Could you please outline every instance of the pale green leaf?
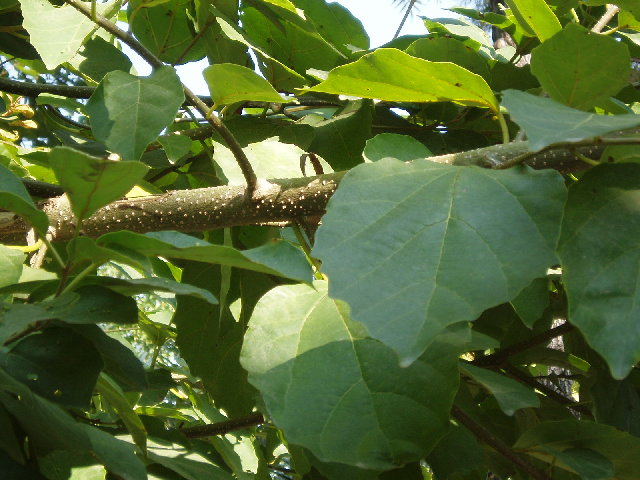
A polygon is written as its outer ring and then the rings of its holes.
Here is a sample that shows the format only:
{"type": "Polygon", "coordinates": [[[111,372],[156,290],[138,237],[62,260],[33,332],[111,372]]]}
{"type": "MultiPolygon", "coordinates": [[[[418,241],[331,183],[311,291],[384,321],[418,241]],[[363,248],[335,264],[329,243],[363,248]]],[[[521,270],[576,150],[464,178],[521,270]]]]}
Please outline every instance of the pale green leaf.
{"type": "Polygon", "coordinates": [[[323,462],[335,462],[371,469],[388,469],[409,461],[420,459],[445,432],[448,425],[448,414],[458,383],[455,367],[457,349],[446,340],[438,343],[410,367],[400,368],[394,353],[384,345],[365,336],[362,328],[349,319],[347,305],[328,298],[325,283],[317,282],[314,289],[304,285],[282,286],[272,290],[259,301],[249,324],[241,356],[241,363],[248,372],[250,382],[260,390],[271,419],[282,429],[290,442],[306,447],[323,462]]]}
{"type": "Polygon", "coordinates": [[[173,444],[164,440],[150,438],[148,444],[148,456],[150,460],[178,474],[183,478],[187,480],[234,480],[234,478],[230,473],[213,463],[201,454],[180,444],[173,444]]]}
{"type": "Polygon", "coordinates": [[[372,162],[378,161],[384,158],[396,158],[403,161],[411,161],[417,159],[430,157],[434,154],[422,143],[410,136],[391,133],[381,133],[371,139],[367,140],[363,153],[365,160],[372,162]]]}
{"type": "Polygon", "coordinates": [[[86,106],[86,111],[90,115],[92,131],[97,139],[105,143],[108,148],[126,160],[138,160],[148,144],[155,140],[164,128],[173,121],[178,109],[184,101],[183,87],[174,69],[167,65],[156,70],[148,77],[137,77],[121,71],[114,71],[107,74],[89,100],[86,106]]]}
{"type": "Polygon", "coordinates": [[[555,100],[577,109],[588,110],[616,93],[627,84],[631,64],[628,49],[624,44],[610,37],[595,34],[576,24],[568,24],[562,31],[549,40],[532,51],[531,64],[531,71],[538,79],[544,90],[555,100]]]}
{"type": "Polygon", "coordinates": [[[211,92],[211,96],[216,106],[229,105],[240,102],[247,101],[258,101],[278,103],[286,103],[290,101],[282,97],[267,81],[252,70],[243,66],[227,63],[211,65],[203,70],[203,75],[211,92]]]}
{"type": "Polygon", "coordinates": [[[564,217],[558,251],[563,267],[563,276],[569,304],[569,321],[580,329],[587,341],[608,363],[614,378],[623,379],[640,359],[640,325],[638,321],[640,314],[640,252],[638,241],[640,237],[640,215],[638,209],[640,202],[640,164],[627,163],[600,166],[589,171],[570,190],[564,217]]]}
{"type": "Polygon", "coordinates": [[[364,56],[357,61],[331,70],[326,80],[315,86],[306,90],[390,101],[421,102],[432,102],[451,101],[464,105],[485,107],[497,111],[497,100],[483,78],[457,65],[446,62],[433,62],[416,58],[396,49],[382,48],[364,56]]]}
{"type": "Polygon", "coordinates": [[[26,258],[26,254],[17,249],[5,247],[4,245],[0,245],[0,287],[4,287],[18,282],[21,276],[23,269],[23,264],[26,258]]]}
{"type": "Polygon", "coordinates": [[[50,153],[50,163],[60,184],[65,190],[69,199],[73,213],[80,219],[88,218],[100,208],[123,197],[135,184],[141,180],[149,168],[143,164],[138,162],[123,161],[119,162],[97,158],[67,147],[56,147],[50,153]]]}
{"type": "Polygon", "coordinates": [[[546,41],[562,29],[560,22],[544,0],[504,0],[517,20],[523,28],[531,30],[539,39],[542,42],[546,41]]]}
{"type": "Polygon", "coordinates": [[[497,171],[432,163],[427,160],[406,164],[397,160],[386,159],[373,163],[360,165],[346,175],[332,198],[317,234],[313,254],[323,261],[323,271],[331,278],[330,294],[349,303],[352,317],[365,325],[369,333],[397,351],[404,366],[418,357],[442,329],[456,322],[474,320],[483,310],[512,299],[535,278],[545,275],[546,269],[557,262],[554,251],[566,192],[560,175],[551,171],[534,171],[528,168],[497,171]]]}
{"type": "MultiPolygon", "coordinates": [[[[57,7],[46,0],[20,0],[24,20],[23,25],[30,35],[30,40],[48,69],[53,70],[61,64],[72,59],[81,47],[87,36],[98,28],[95,23],[70,5],[57,7]]],[[[121,4],[120,0],[96,4],[96,12],[110,19],[119,9],[121,4]]]]}
{"type": "Polygon", "coordinates": [[[640,125],[640,115],[629,114],[619,115],[601,115],[585,112],[568,107],[548,98],[540,97],[516,90],[505,90],[503,94],[502,104],[508,109],[512,120],[519,124],[526,132],[531,150],[536,151],[553,144],[563,142],[574,142],[599,136],[613,131],[627,129],[640,125]]]}

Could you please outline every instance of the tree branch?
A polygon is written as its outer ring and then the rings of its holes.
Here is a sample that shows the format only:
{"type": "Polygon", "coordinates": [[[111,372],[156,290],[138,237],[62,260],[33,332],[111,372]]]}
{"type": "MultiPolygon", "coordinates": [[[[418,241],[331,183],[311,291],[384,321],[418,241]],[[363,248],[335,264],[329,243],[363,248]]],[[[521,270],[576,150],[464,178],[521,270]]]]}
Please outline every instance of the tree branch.
{"type": "Polygon", "coordinates": [[[12,80],[4,77],[0,77],[0,91],[30,97],[36,97],[42,93],[46,93],[64,96],[69,98],[84,99],[89,98],[95,90],[95,87],[83,86],[55,85],[51,84],[28,82],[12,80]]]}
{"type": "Polygon", "coordinates": [[[456,421],[465,427],[475,435],[478,440],[489,446],[527,474],[532,478],[536,480],[552,480],[550,477],[520,456],[500,439],[496,437],[485,428],[470,417],[460,408],[455,405],[452,408],[452,415],[456,421]]]}
{"type": "MultiPolygon", "coordinates": [[[[226,186],[168,192],[164,194],[117,201],[99,210],[91,217],[83,222],[83,234],[96,237],[108,232],[127,229],[138,232],[173,230],[192,232],[237,226],[276,222],[292,222],[306,216],[316,216],[324,214],[326,204],[346,172],[339,172],[311,177],[258,181],[255,192],[250,196],[242,186],[226,186]]],[[[528,152],[528,142],[523,141],[502,145],[497,145],[469,151],[432,157],[428,160],[440,163],[464,166],[472,165],[496,168],[513,158],[528,152]]],[[[66,196],[49,199],[40,205],[50,220],[52,240],[59,241],[72,239],[76,223],[66,196]]],[[[560,149],[532,155],[526,164],[536,169],[553,168],[565,173],[583,170],[588,166],[576,158],[570,150],[560,149]]],[[[0,241],[11,243],[30,229],[29,225],[13,212],[0,212],[0,241]]],[[[582,148],[585,153],[599,157],[604,147],[600,144],[582,148]]]]}
{"type": "Polygon", "coordinates": [[[597,22],[592,29],[592,32],[596,33],[600,33],[603,29],[613,18],[620,10],[616,5],[608,4],[607,9],[603,16],[597,22]]]}
{"type": "Polygon", "coordinates": [[[210,436],[222,435],[237,430],[259,425],[265,422],[265,420],[262,414],[258,412],[247,415],[244,417],[206,425],[198,425],[190,427],[181,428],[180,432],[189,438],[198,438],[210,436]]]}
{"type": "MultiPolygon", "coordinates": [[[[248,195],[252,194],[256,186],[257,177],[246,155],[233,135],[218,117],[212,113],[205,103],[183,84],[184,92],[187,99],[221,136],[233,154],[246,180],[248,195]]],[[[70,5],[119,39],[137,53],[155,69],[164,66],[164,63],[142,44],[136,40],[132,34],[123,30],[103,16],[96,13],[94,18],[90,8],[79,0],[64,0],[70,5]]]]}

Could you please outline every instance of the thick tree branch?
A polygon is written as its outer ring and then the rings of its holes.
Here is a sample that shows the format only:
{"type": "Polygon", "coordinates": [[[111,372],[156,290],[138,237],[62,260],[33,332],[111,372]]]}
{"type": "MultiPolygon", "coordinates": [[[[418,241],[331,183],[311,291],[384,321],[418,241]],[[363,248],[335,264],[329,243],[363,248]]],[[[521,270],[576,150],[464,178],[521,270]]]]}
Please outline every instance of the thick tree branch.
{"type": "MultiPolygon", "coordinates": [[[[185,97],[212,126],[221,136],[233,154],[245,178],[249,196],[255,190],[257,177],[247,157],[240,145],[231,132],[216,115],[211,112],[208,106],[188,88],[183,85],[185,97]]],[[[164,63],[142,44],[136,40],[132,34],[123,30],[103,16],[99,14],[92,15],[91,9],[83,2],[79,0],[66,0],[64,1],[92,20],[131,48],[137,53],[155,69],[164,66],[164,63]]]]}
{"type": "MultiPolygon", "coordinates": [[[[101,209],[83,223],[83,234],[95,237],[108,232],[126,229],[139,232],[174,230],[189,232],[202,231],[228,227],[275,222],[292,222],[306,216],[323,215],[328,200],[334,192],[345,172],[339,172],[312,177],[258,181],[254,194],[250,197],[242,186],[226,186],[168,192],[164,194],[117,201],[101,209]]],[[[472,165],[497,168],[503,163],[528,151],[528,142],[513,142],[506,145],[496,145],[475,150],[428,158],[434,162],[463,166],[472,165]]],[[[67,199],[63,196],[50,199],[40,205],[50,219],[52,240],[69,240],[74,234],[76,221],[71,212],[67,199]]],[[[571,151],[559,148],[529,157],[526,163],[536,169],[553,168],[563,172],[579,171],[588,168],[586,164],[576,159],[571,151]]],[[[0,241],[11,243],[16,241],[16,237],[26,234],[31,227],[13,212],[0,212],[0,241]]],[[[603,146],[599,144],[583,148],[582,152],[596,158],[601,154],[603,146]]]]}

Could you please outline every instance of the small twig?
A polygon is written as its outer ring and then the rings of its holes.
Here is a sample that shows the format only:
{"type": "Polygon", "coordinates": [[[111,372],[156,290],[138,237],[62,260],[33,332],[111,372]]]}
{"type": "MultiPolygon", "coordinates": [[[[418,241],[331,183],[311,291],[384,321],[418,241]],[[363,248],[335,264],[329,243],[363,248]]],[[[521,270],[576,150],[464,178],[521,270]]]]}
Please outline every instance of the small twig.
{"type": "Polygon", "coordinates": [[[42,93],[46,93],[64,96],[69,98],[84,99],[89,98],[95,90],[95,87],[85,86],[79,86],[57,85],[42,83],[36,83],[12,80],[4,77],[0,77],[0,91],[34,98],[42,93]]]}
{"type": "Polygon", "coordinates": [[[536,480],[551,480],[553,479],[523,458],[501,440],[495,436],[484,427],[470,417],[455,404],[452,408],[452,415],[456,421],[465,427],[475,435],[478,440],[484,443],[492,448],[526,473],[532,478],[536,480]]]}
{"type": "Polygon", "coordinates": [[[556,327],[534,336],[527,340],[502,349],[492,354],[478,358],[471,363],[477,366],[493,366],[497,367],[502,365],[512,356],[533,347],[549,341],[554,338],[575,330],[574,326],[566,322],[556,327]]]}
{"type": "Polygon", "coordinates": [[[393,37],[394,41],[398,37],[402,29],[405,24],[407,19],[411,12],[417,0],[410,0],[408,4],[404,15],[393,37]]]}
{"type": "Polygon", "coordinates": [[[620,10],[616,5],[608,4],[606,12],[604,14],[593,27],[591,31],[595,33],[600,33],[603,29],[613,18],[620,10]]]}
{"type": "MultiPolygon", "coordinates": [[[[257,178],[249,161],[237,140],[217,116],[209,114],[209,109],[205,103],[187,87],[183,85],[185,96],[187,99],[210,124],[216,129],[232,152],[241,169],[247,183],[247,191],[249,198],[255,189],[257,178]]],[[[119,39],[137,53],[155,69],[164,66],[164,63],[142,44],[136,40],[132,34],[121,29],[102,15],[96,14],[95,20],[97,24],[119,39]]],[[[64,0],[69,4],[89,18],[92,18],[90,8],[78,0],[64,0]]]]}
{"type": "Polygon", "coordinates": [[[229,420],[212,424],[194,426],[181,428],[179,431],[189,438],[198,438],[210,436],[223,435],[232,431],[239,430],[253,426],[256,426],[265,423],[265,419],[261,413],[257,412],[243,417],[229,420]]]}

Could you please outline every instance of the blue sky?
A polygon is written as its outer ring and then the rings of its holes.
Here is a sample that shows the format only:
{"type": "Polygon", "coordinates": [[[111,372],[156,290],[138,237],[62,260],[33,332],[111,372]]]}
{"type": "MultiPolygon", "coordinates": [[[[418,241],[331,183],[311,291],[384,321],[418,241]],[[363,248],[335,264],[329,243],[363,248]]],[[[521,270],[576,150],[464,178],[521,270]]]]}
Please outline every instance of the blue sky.
{"type": "MultiPolygon", "coordinates": [[[[393,4],[392,0],[342,0],[338,2],[348,8],[363,24],[370,37],[372,47],[378,46],[391,40],[403,16],[403,8],[393,4]]],[[[423,0],[406,22],[401,34],[421,34],[427,32],[420,17],[420,15],[434,18],[453,15],[454,14],[443,9],[464,3],[464,0],[423,0]]],[[[178,73],[184,83],[197,94],[208,95],[208,89],[201,74],[202,69],[207,66],[206,61],[202,61],[178,67],[178,73]]],[[[123,50],[131,57],[138,74],[145,76],[150,74],[150,67],[140,59],[136,59],[137,55],[124,46],[123,50]]]]}

